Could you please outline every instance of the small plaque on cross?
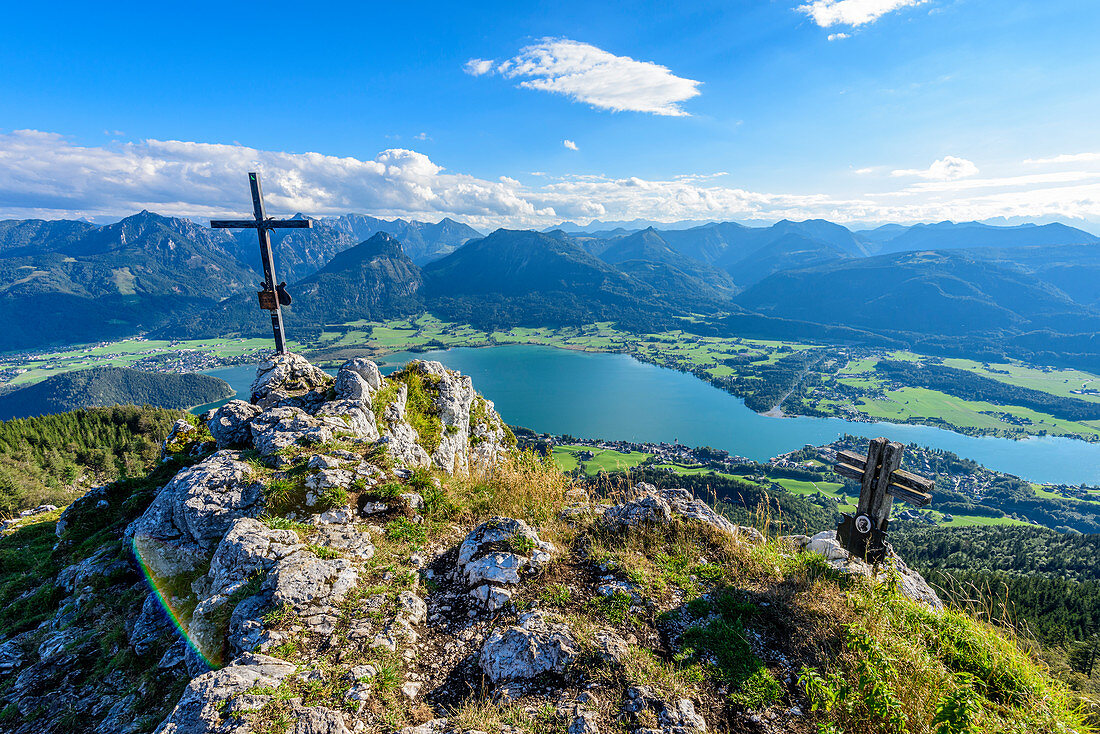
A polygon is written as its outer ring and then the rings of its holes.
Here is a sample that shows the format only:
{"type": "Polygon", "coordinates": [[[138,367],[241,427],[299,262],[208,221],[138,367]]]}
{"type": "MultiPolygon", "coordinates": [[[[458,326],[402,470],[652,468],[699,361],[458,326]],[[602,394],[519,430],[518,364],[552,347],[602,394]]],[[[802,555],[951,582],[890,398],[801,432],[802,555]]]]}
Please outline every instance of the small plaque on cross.
{"type": "Polygon", "coordinates": [[[923,508],[931,503],[934,481],[899,468],[905,448],[902,444],[881,438],[871,440],[866,456],[845,450],[837,451],[836,474],[862,482],[856,514],[845,514],[837,529],[837,538],[841,545],[852,554],[872,563],[880,563],[887,553],[886,532],[894,499],[900,499],[923,508]]]}

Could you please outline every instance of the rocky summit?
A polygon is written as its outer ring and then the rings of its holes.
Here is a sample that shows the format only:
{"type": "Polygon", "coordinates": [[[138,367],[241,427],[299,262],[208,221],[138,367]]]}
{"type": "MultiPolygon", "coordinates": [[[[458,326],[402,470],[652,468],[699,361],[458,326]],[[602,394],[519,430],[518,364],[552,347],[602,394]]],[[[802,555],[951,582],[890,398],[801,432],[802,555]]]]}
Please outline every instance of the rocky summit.
{"type": "Polygon", "coordinates": [[[887,731],[930,731],[946,705],[980,717],[989,731],[1005,730],[1021,717],[1044,726],[1069,716],[1062,691],[1041,676],[1009,638],[943,606],[934,591],[896,556],[878,568],[849,557],[831,531],[791,537],[737,524],[686,490],[628,483],[608,489],[574,483],[545,460],[516,450],[513,434],[468,378],[435,362],[415,361],[386,378],[365,358],[346,362],[334,379],[295,354],[261,364],[248,402],[233,400],[194,423],[181,419],[166,438],[160,469],[90,491],[62,512],[53,537],[35,536],[53,572],[25,580],[25,593],[0,618],[8,635],[0,645],[0,731],[216,734],[270,733],[533,734],[695,734],[710,731],[846,731],[885,712],[904,726],[887,731]],[[959,698],[968,680],[982,681],[974,701],[959,698]]]}

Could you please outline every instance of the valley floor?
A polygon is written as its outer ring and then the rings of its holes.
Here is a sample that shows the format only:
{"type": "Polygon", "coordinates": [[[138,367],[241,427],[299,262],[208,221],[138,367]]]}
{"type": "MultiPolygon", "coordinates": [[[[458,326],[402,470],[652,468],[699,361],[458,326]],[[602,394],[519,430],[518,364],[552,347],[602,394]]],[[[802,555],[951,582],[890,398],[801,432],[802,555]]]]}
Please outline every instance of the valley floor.
{"type": "MultiPolygon", "coordinates": [[[[331,325],[310,345],[292,343],[292,348],[332,367],[357,354],[379,357],[398,352],[514,344],[535,344],[575,350],[626,353],[640,360],[692,374],[742,398],[750,408],[762,413],[840,417],[849,420],[928,424],[967,434],[1015,438],[1050,435],[1100,441],[1100,420],[1074,420],[1058,409],[1057,400],[1100,406],[1100,377],[1083,371],[1014,362],[996,364],[964,359],[942,359],[908,352],[731,337],[705,337],[681,330],[644,334],[622,331],[606,321],[579,327],[518,328],[488,332],[422,315],[414,319],[331,325]],[[909,383],[879,366],[883,363],[935,364],[1014,391],[1037,391],[1044,406],[1005,403],[982,399],[964,385],[950,392],[909,383]]],[[[265,355],[269,340],[236,338],[168,342],[135,338],[32,354],[10,355],[0,358],[0,388],[28,385],[64,371],[104,366],[124,366],[157,371],[195,371],[257,361],[265,355]]]]}

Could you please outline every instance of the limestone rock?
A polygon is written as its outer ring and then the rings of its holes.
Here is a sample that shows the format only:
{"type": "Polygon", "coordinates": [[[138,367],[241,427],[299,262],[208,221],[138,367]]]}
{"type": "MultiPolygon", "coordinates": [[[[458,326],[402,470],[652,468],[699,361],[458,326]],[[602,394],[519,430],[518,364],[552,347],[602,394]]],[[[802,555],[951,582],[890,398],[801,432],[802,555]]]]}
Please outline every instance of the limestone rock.
{"type": "Polygon", "coordinates": [[[263,456],[270,456],[285,448],[295,444],[309,445],[322,443],[332,440],[334,431],[333,427],[314,417],[297,407],[284,406],[270,409],[255,417],[250,424],[253,444],[263,456]]]}
{"type": "Polygon", "coordinates": [[[460,576],[472,590],[469,594],[492,611],[500,608],[511,598],[511,592],[502,587],[519,584],[525,573],[538,570],[549,561],[556,550],[553,545],[540,539],[533,529],[522,521],[514,518],[494,517],[478,526],[465,537],[458,550],[457,569],[460,576]]]}
{"type": "Polygon", "coordinates": [[[318,526],[309,537],[310,544],[323,546],[353,557],[363,560],[368,560],[374,556],[375,550],[368,533],[359,531],[352,523],[326,523],[318,526]]]}
{"type": "Polygon", "coordinates": [[[518,625],[496,630],[488,637],[482,647],[479,662],[481,668],[494,683],[528,679],[544,673],[562,673],[577,656],[576,642],[568,625],[555,622],[546,612],[531,612],[520,617],[518,625]]]}
{"type": "Polygon", "coordinates": [[[942,609],[944,605],[936,593],[919,573],[911,569],[890,548],[887,555],[887,561],[876,573],[873,567],[861,559],[850,555],[836,539],[836,532],[832,530],[819,533],[810,538],[804,550],[822,554],[831,566],[843,572],[872,578],[879,583],[887,581],[891,565],[898,575],[899,590],[903,595],[913,600],[927,605],[934,609],[942,609]]]}
{"type": "Polygon", "coordinates": [[[172,622],[156,594],[151,592],[146,598],[139,615],[129,635],[130,644],[136,653],[141,656],[147,655],[152,649],[155,643],[169,633],[173,628],[172,622]]]}
{"type": "Polygon", "coordinates": [[[119,559],[116,550],[104,546],[84,560],[63,569],[57,574],[57,584],[70,594],[98,578],[110,577],[128,570],[131,566],[129,559],[119,559]]]}
{"type": "Polygon", "coordinates": [[[303,357],[295,354],[275,355],[258,366],[257,375],[251,386],[251,402],[265,408],[290,403],[295,398],[301,399],[309,393],[317,394],[317,390],[326,389],[333,380],[324,371],[316,367],[303,357]]]}
{"type": "Polygon", "coordinates": [[[271,598],[273,607],[289,606],[310,627],[322,630],[330,626],[335,621],[333,608],[358,582],[358,574],[352,562],[345,558],[329,559],[320,559],[309,553],[302,552],[294,554],[278,562],[265,581],[263,589],[271,598]]]}
{"type": "Polygon", "coordinates": [[[342,714],[338,711],[324,707],[306,707],[295,711],[294,734],[350,734],[344,722],[342,714]]]}
{"type": "Polygon", "coordinates": [[[249,577],[258,572],[269,570],[278,560],[304,548],[295,531],[274,529],[255,519],[248,517],[235,519],[213,555],[208,573],[193,584],[193,589],[201,597],[233,593],[248,581],[249,577]]]}
{"type": "Polygon", "coordinates": [[[226,634],[217,620],[232,616],[232,611],[225,606],[234,602],[233,594],[243,587],[254,574],[265,572],[274,566],[277,561],[304,549],[293,531],[272,529],[252,518],[238,518],[213,554],[209,572],[193,584],[193,589],[201,600],[193,612],[187,633],[192,642],[208,660],[220,659],[226,634]]]}
{"type": "Polygon", "coordinates": [[[622,663],[629,656],[629,647],[625,640],[616,633],[609,630],[600,630],[593,635],[593,640],[599,655],[605,662],[614,663],[622,663]]]}
{"type": "Polygon", "coordinates": [[[362,400],[346,399],[326,402],[313,414],[334,430],[334,434],[345,435],[355,438],[368,441],[375,441],[380,437],[374,414],[371,409],[370,403],[362,400]]]}
{"type": "Polygon", "coordinates": [[[219,449],[251,446],[252,436],[249,426],[250,421],[262,412],[261,408],[241,400],[232,400],[217,409],[207,425],[209,430],[219,449]]]}
{"type": "Polygon", "coordinates": [[[242,600],[233,611],[229,623],[226,638],[231,655],[237,655],[255,651],[264,638],[265,630],[263,618],[271,607],[271,600],[262,594],[258,594],[242,600]]]}
{"type": "Polygon", "coordinates": [[[369,404],[374,392],[381,388],[383,378],[376,364],[372,361],[362,358],[357,358],[347,362],[342,366],[337,375],[334,386],[336,394],[339,398],[357,401],[365,401],[369,404]]]}
{"type": "Polygon", "coordinates": [[[429,465],[431,460],[424,448],[419,445],[419,436],[406,419],[407,393],[407,386],[400,382],[395,399],[384,408],[382,424],[378,427],[382,437],[385,441],[390,458],[402,465],[416,467],[429,465]]]}
{"type": "Polygon", "coordinates": [[[696,732],[706,732],[706,721],[695,712],[694,705],[690,699],[680,699],[673,703],[666,704],[660,715],[660,722],[665,730],[671,734],[692,734],[696,732]]]}
{"type": "Polygon", "coordinates": [[[252,480],[250,467],[228,451],[219,451],[200,463],[182,470],[161,490],[142,516],[128,526],[126,536],[133,539],[134,548],[142,562],[156,577],[169,578],[198,568],[207,561],[236,518],[258,515],[262,509],[262,487],[252,480]]]}
{"type": "Polygon", "coordinates": [[[272,657],[250,653],[237,658],[227,667],[201,675],[190,682],[173,711],[157,730],[158,734],[207,734],[231,732],[235,734],[244,734],[250,730],[245,719],[227,712],[227,703],[256,686],[275,688],[296,670],[294,665],[272,657]]]}
{"type": "Polygon", "coordinates": [[[685,488],[659,489],[648,483],[640,483],[634,487],[635,499],[607,508],[604,513],[605,521],[612,526],[624,527],[644,523],[668,524],[674,514],[707,524],[742,540],[756,544],[764,541],[763,535],[754,528],[736,525],[712,509],[705,501],[695,498],[685,488]]]}
{"type": "MultiPolygon", "coordinates": [[[[383,383],[383,377],[376,363],[366,358],[355,358],[346,362],[341,368],[340,373],[351,372],[357,374],[367,386],[372,393],[380,389],[383,383]]],[[[363,399],[350,396],[344,396],[355,399],[363,399]]]]}
{"type": "MultiPolygon", "coordinates": [[[[605,511],[605,521],[612,526],[631,526],[648,523],[659,524],[668,524],[671,520],[671,510],[667,502],[653,491],[646,493],[634,500],[610,507],[605,511]]],[[[651,486],[642,484],[639,488],[651,486]]]]}

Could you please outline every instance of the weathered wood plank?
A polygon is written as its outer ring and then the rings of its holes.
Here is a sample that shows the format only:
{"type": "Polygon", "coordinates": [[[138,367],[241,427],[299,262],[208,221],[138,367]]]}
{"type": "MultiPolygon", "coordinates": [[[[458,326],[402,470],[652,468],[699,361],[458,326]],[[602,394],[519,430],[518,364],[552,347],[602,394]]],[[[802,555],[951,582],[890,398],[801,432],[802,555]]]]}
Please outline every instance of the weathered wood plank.
{"type": "Polygon", "coordinates": [[[885,438],[880,437],[871,440],[866,460],[866,465],[861,478],[861,490],[857,510],[857,516],[863,514],[871,515],[871,511],[876,495],[876,487],[875,483],[877,471],[881,463],[884,450],[888,442],[885,438]]]}
{"type": "Polygon", "coordinates": [[[894,483],[889,486],[887,490],[887,494],[893,497],[910,503],[918,507],[924,507],[929,505],[932,500],[932,495],[917,491],[894,483]]]}
{"type": "Polygon", "coordinates": [[[837,461],[857,467],[862,471],[865,467],[867,462],[867,456],[846,450],[839,450],[837,453],[837,461]]]}
{"type": "Polygon", "coordinates": [[[915,491],[923,493],[931,492],[934,488],[934,481],[913,473],[904,470],[898,469],[893,476],[894,483],[915,491]]]}
{"type": "Polygon", "coordinates": [[[899,468],[904,451],[904,446],[897,442],[889,442],[883,447],[881,463],[877,468],[875,475],[874,488],[868,512],[876,528],[885,531],[893,502],[893,496],[887,491],[890,485],[893,474],[899,468]]]}
{"type": "Polygon", "coordinates": [[[863,468],[844,463],[834,465],[834,471],[839,475],[859,481],[861,481],[864,472],[863,468]]]}

